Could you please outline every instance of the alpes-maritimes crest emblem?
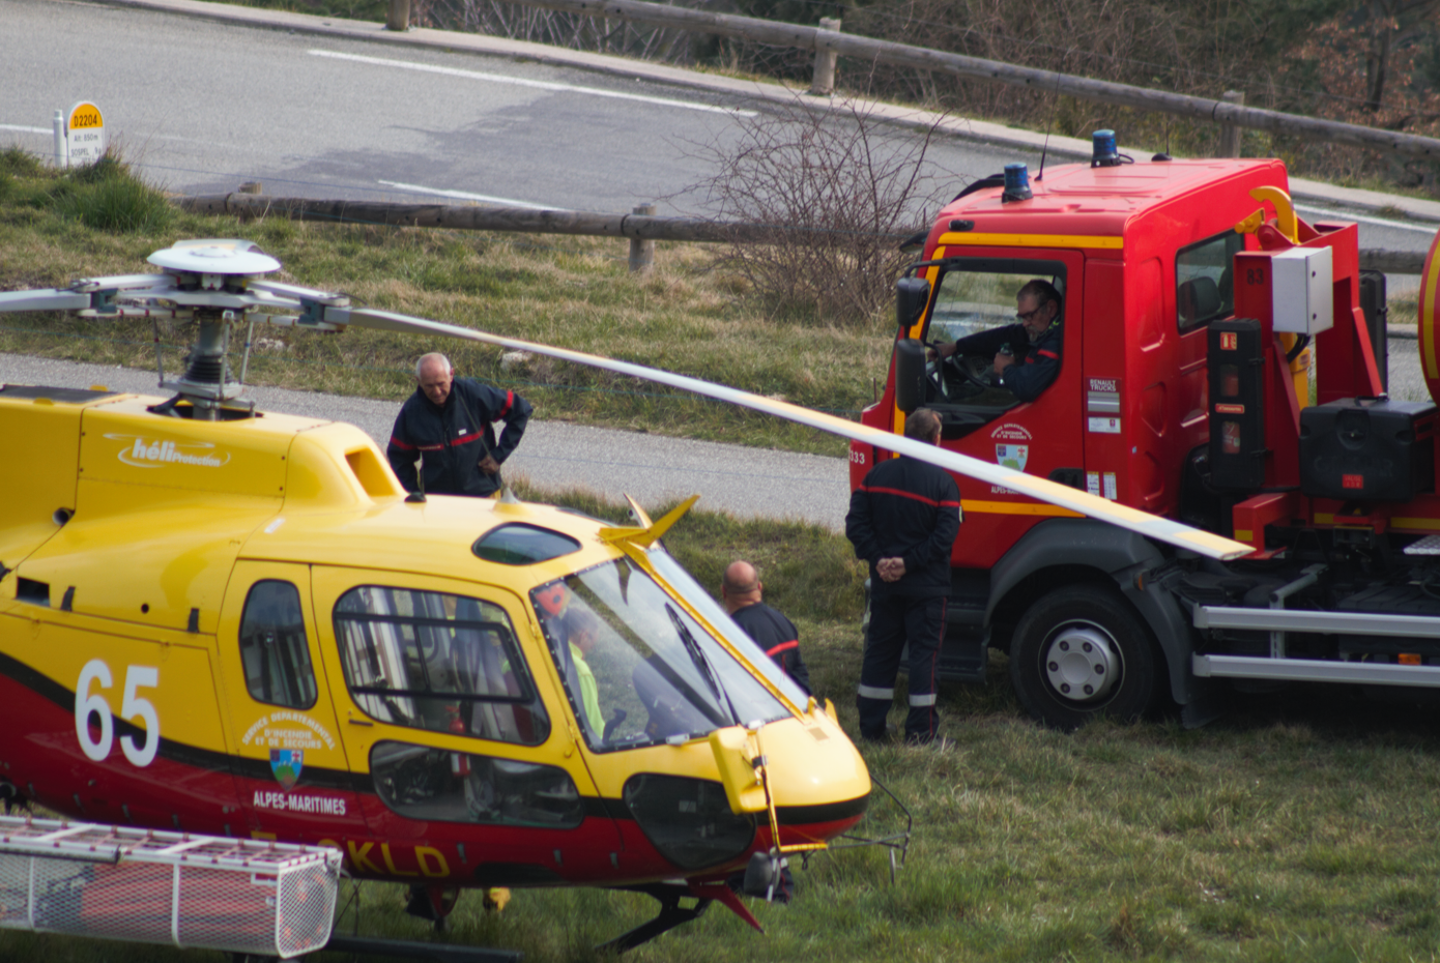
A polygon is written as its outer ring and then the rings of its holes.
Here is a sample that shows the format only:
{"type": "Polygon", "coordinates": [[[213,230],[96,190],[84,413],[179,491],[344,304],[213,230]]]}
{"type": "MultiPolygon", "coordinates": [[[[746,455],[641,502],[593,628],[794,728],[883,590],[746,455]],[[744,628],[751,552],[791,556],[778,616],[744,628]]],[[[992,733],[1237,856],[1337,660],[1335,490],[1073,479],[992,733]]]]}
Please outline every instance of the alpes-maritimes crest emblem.
{"type": "Polygon", "coordinates": [[[272,771],[275,777],[285,791],[290,791],[297,783],[303,768],[303,750],[279,749],[270,749],[270,763],[272,771]]]}

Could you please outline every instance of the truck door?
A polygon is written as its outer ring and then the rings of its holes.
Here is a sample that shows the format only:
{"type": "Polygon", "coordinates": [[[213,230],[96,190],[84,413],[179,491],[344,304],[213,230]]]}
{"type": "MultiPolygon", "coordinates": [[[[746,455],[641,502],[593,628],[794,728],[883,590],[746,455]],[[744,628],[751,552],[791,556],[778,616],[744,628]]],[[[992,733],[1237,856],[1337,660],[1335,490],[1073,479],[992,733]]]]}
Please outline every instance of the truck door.
{"type": "MultiPolygon", "coordinates": [[[[1084,484],[1082,425],[1080,320],[1084,303],[1084,256],[1077,251],[1036,249],[1017,259],[1010,250],[1002,257],[985,248],[940,247],[929,275],[934,293],[925,339],[950,342],[979,332],[997,332],[1015,325],[1005,345],[958,354],[933,370],[930,405],[942,415],[942,448],[1071,484],[1084,484]],[[1059,372],[1037,397],[1024,401],[1006,387],[994,385],[994,354],[1008,348],[1019,362],[1033,351],[1017,322],[1017,292],[1033,278],[1050,282],[1062,295],[1059,372]]],[[[1073,514],[1064,509],[1039,503],[1000,487],[958,477],[964,515],[964,532],[954,548],[953,565],[968,568],[989,568],[1029,528],[1048,517],[1073,514]]]]}
{"type": "Polygon", "coordinates": [[[350,852],[351,869],[358,874],[495,886],[551,884],[603,874],[620,848],[618,831],[599,803],[595,784],[571,736],[560,698],[550,688],[549,675],[535,670],[542,655],[533,620],[518,596],[502,588],[405,573],[318,566],[315,571],[315,607],[329,615],[322,630],[334,699],[341,712],[356,785],[365,785],[364,813],[375,847],[350,852]]]}
{"type": "Polygon", "coordinates": [[[233,732],[232,766],[249,829],[257,837],[301,842],[338,841],[365,828],[363,817],[351,783],[349,762],[331,698],[311,603],[309,566],[240,560],[227,589],[218,635],[224,694],[233,732]]]}

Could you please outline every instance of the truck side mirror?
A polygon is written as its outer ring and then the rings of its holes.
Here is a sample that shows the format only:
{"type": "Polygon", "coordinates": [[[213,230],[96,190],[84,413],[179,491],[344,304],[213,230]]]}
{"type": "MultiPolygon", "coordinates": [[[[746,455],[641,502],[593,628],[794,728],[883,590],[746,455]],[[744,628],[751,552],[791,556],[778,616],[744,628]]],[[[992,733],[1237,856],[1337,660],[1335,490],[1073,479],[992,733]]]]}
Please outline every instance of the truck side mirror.
{"type": "Polygon", "coordinates": [[[928,281],[922,278],[912,276],[899,279],[896,284],[896,306],[898,327],[903,332],[915,324],[929,301],[930,285],[928,281]]]}
{"type": "Polygon", "coordinates": [[[897,339],[895,351],[895,395],[897,408],[907,414],[923,406],[925,402],[926,372],[925,348],[922,342],[916,339],[897,339]]]}

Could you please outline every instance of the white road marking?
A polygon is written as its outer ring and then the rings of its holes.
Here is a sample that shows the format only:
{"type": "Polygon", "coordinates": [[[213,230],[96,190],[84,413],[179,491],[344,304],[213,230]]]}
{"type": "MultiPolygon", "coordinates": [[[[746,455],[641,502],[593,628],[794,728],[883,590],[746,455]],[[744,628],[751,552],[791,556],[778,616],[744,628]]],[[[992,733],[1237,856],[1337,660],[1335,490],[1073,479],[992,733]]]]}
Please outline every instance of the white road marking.
{"type": "Polygon", "coordinates": [[[1410,230],[1434,236],[1437,227],[1405,222],[1305,205],[1295,205],[1295,209],[1299,211],[1333,217],[1340,220],[1352,221],[1405,230],[1410,230]]]}
{"type": "Polygon", "coordinates": [[[718,113],[739,117],[755,117],[758,112],[717,106],[561,83],[518,78],[509,76],[413,62],[313,49],[308,51],[309,55],[379,66],[386,66],[556,92],[570,92],[608,98],[633,101],[705,112],[718,113]]]}
{"type": "Polygon", "coordinates": [[[399,190],[416,193],[467,200],[472,200],[507,207],[514,207],[537,210],[553,209],[547,206],[511,199],[453,190],[434,188],[391,181],[379,180],[379,184],[399,190]]]}
{"type": "Polygon", "coordinates": [[[31,127],[18,125],[0,124],[0,130],[41,134],[52,134],[53,130],[49,128],[31,127]]]}

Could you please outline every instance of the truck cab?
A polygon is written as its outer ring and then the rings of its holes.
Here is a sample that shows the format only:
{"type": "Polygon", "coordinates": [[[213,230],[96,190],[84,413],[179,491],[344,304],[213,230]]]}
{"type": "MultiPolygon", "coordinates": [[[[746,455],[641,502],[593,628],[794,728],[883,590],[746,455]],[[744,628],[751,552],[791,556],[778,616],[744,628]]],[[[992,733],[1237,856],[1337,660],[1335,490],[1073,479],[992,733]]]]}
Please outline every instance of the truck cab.
{"type": "MultiPolygon", "coordinates": [[[[884,395],[861,415],[865,424],[900,434],[906,412],[923,405],[941,414],[943,448],[1067,484],[1138,510],[1176,519],[1257,545],[1255,557],[1205,577],[1202,563],[1143,538],[995,485],[958,477],[964,522],[952,552],[952,597],[941,673],[955,679],[983,680],[990,646],[1010,651],[1012,683],[1031,712],[1048,723],[1070,727],[1100,713],[1134,718],[1168,695],[1193,723],[1208,717],[1210,684],[1193,662],[1207,635],[1196,630],[1192,584],[1228,577],[1258,587],[1254,563],[1297,567],[1301,550],[1267,545],[1268,525],[1289,511],[1315,522],[1301,483],[1299,410],[1309,405],[1309,335],[1285,334],[1273,319],[1277,292],[1266,271],[1287,249],[1323,250],[1330,271],[1322,297],[1335,328],[1320,335],[1320,401],[1380,395],[1372,341],[1359,300],[1358,236],[1354,224],[1308,225],[1297,221],[1288,200],[1286,170],[1279,160],[1173,160],[1159,154],[1150,162],[1119,163],[1114,159],[1050,168],[1030,191],[990,185],[964,192],[939,213],[927,236],[921,260],[908,267],[897,288],[897,337],[884,395]],[[1061,295],[1061,363],[1052,383],[1028,402],[994,381],[989,355],[936,356],[932,346],[1016,321],[1016,293],[1030,279],[1048,280],[1061,295]],[[1216,395],[1212,356],[1238,312],[1257,344],[1243,371],[1218,389],[1227,392],[1242,383],[1255,399],[1246,415],[1223,415],[1247,406],[1216,395]],[[1242,449],[1244,481],[1234,482],[1232,448],[1242,449]],[[1282,509],[1264,500],[1277,492],[1294,492],[1282,509]],[[1257,497],[1266,505],[1257,535],[1254,524],[1257,497]]],[[[852,488],[887,451],[857,441],[851,448],[852,488]]]]}

